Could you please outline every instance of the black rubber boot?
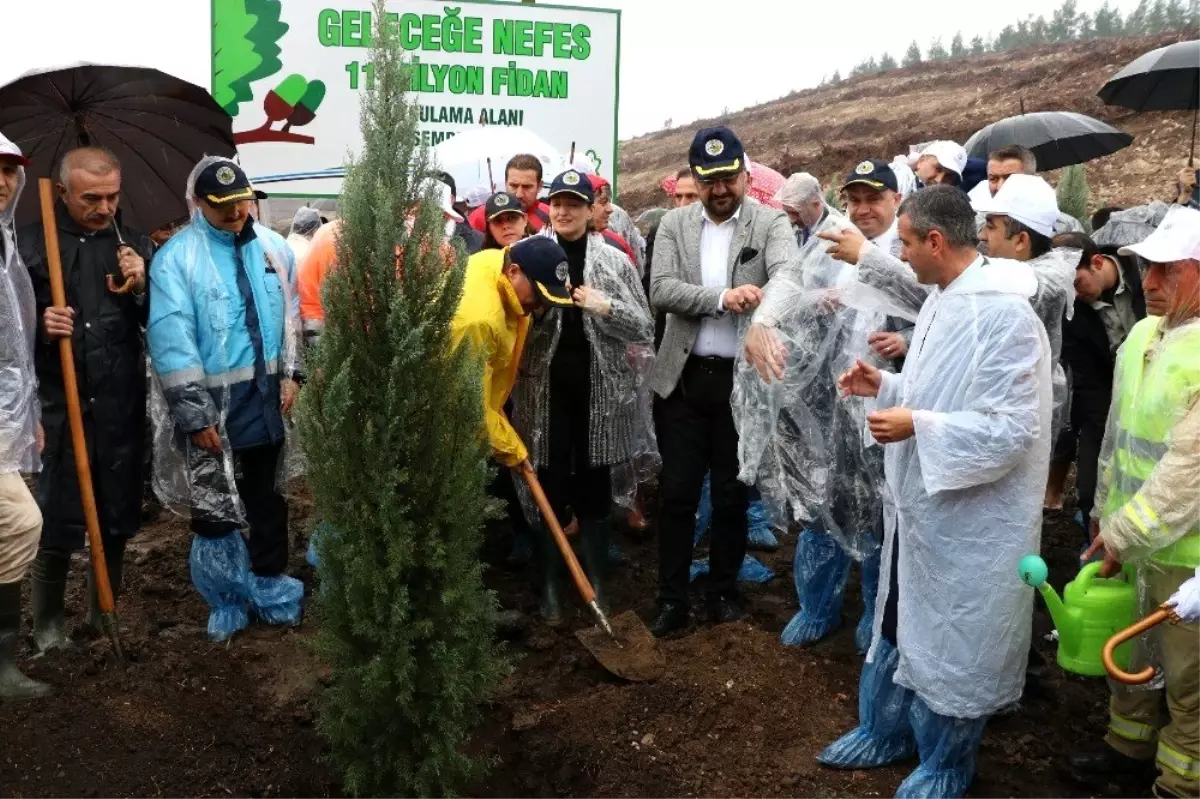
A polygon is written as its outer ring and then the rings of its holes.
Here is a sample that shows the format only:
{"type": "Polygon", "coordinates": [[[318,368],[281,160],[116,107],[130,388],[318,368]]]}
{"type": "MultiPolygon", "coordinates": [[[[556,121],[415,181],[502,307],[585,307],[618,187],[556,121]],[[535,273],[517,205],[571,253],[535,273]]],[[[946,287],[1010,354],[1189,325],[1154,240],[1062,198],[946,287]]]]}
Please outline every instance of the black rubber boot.
{"type": "Polygon", "coordinates": [[[67,631],[64,612],[66,585],[70,562],[69,554],[44,550],[39,550],[32,566],[32,595],[33,637],[35,648],[40,654],[55,649],[65,649],[72,645],[67,631]]]}
{"type": "Polygon", "coordinates": [[[611,607],[603,587],[604,578],[610,567],[609,550],[611,527],[611,521],[608,516],[598,519],[580,520],[580,539],[584,568],[595,593],[598,606],[606,615],[610,613],[611,607]]]}
{"type": "MultiPolygon", "coordinates": [[[[123,574],[123,564],[127,542],[127,538],[104,538],[103,542],[106,562],[106,570],[108,574],[111,590],[115,601],[120,596],[123,574]]],[[[89,601],[89,612],[87,625],[91,633],[98,635],[103,634],[102,616],[95,584],[94,573],[89,566],[87,582],[89,601]]]]}
{"type": "Polygon", "coordinates": [[[17,582],[13,583],[0,584],[0,701],[15,701],[32,699],[48,695],[51,691],[50,686],[27,677],[16,666],[16,656],[18,643],[21,611],[21,584],[17,582]]]}
{"type": "Polygon", "coordinates": [[[557,627],[563,623],[563,611],[560,598],[563,569],[563,558],[554,541],[550,532],[543,527],[538,527],[532,531],[536,552],[540,584],[539,588],[540,594],[539,610],[544,622],[551,627],[557,627]]]}

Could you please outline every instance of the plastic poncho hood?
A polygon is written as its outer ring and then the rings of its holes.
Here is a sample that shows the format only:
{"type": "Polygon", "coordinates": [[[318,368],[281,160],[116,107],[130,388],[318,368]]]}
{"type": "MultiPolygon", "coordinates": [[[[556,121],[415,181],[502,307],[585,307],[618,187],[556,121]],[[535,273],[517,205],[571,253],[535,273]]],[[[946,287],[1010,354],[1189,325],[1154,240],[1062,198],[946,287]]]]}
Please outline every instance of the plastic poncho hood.
{"type": "MultiPolygon", "coordinates": [[[[912,409],[915,435],[885,446],[885,536],[881,575],[890,575],[892,558],[898,559],[897,634],[900,652],[895,682],[916,692],[936,714],[969,719],[988,715],[1021,697],[1031,636],[1033,592],[1015,577],[1022,556],[1039,551],[1043,496],[1050,449],[1051,390],[1049,341],[1030,303],[1039,283],[1028,263],[980,258],[944,289],[934,289],[920,311],[903,373],[885,374],[875,407],[912,409]]],[[[877,598],[873,659],[891,586],[885,576],[877,598]]]]}
{"type": "MultiPolygon", "coordinates": [[[[36,444],[36,431],[38,416],[37,384],[33,360],[36,332],[36,309],[32,282],[18,252],[14,220],[17,204],[25,186],[26,176],[24,167],[17,166],[17,185],[0,215],[0,328],[0,473],[37,471],[40,464],[36,444]]],[[[19,148],[0,133],[0,154],[21,155],[19,148]]]]}

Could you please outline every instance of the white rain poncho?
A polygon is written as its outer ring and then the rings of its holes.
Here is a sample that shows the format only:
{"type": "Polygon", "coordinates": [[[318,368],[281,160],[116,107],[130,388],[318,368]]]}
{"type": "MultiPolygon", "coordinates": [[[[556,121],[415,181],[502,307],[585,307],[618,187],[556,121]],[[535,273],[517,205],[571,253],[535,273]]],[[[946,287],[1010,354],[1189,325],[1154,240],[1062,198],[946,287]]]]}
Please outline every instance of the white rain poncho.
{"type": "Polygon", "coordinates": [[[311,247],[312,238],[322,225],[320,212],[315,209],[306,206],[298,209],[293,219],[289,233],[286,240],[294,255],[295,261],[298,267],[305,259],[311,247]]]}
{"type": "MultiPolygon", "coordinates": [[[[839,400],[836,379],[859,358],[883,365],[867,343],[867,336],[882,328],[887,314],[901,310],[878,292],[853,282],[854,267],[833,259],[826,251],[828,243],[813,235],[794,260],[772,278],[752,322],[769,326],[787,350],[783,381],[764,382],[752,365],[739,357],[732,405],[739,434],[740,481],[760,489],[778,525],[817,522],[857,559],[878,546],[871,533],[877,526],[881,506],[882,452],[869,438],[864,441],[867,422],[864,399],[839,400]]],[[[851,224],[843,215],[830,211],[813,234],[849,228],[851,224]]]]}
{"type": "MultiPolygon", "coordinates": [[[[1051,391],[1049,341],[1029,302],[1037,289],[1037,280],[1027,263],[979,259],[944,290],[934,289],[920,313],[902,375],[885,374],[875,406],[912,408],[916,435],[885,447],[885,536],[881,575],[890,575],[892,558],[898,556],[898,637],[900,653],[895,682],[914,691],[937,714],[967,719],[985,716],[1021,698],[1031,635],[1034,591],[1015,578],[1021,557],[1039,551],[1043,497],[1050,450],[1051,391]]],[[[871,659],[875,656],[890,587],[887,578],[881,579],[871,659]]]]}
{"type": "MultiPolygon", "coordinates": [[[[199,174],[212,163],[229,160],[210,156],[202,159],[189,176],[186,189],[191,221],[158,251],[151,274],[151,308],[147,334],[152,371],[150,406],[154,432],[154,489],[162,504],[178,513],[208,520],[244,525],[245,511],[236,487],[233,448],[240,445],[229,415],[235,392],[249,380],[259,380],[253,338],[246,325],[234,326],[231,318],[236,302],[226,285],[218,259],[228,272],[235,272],[233,247],[220,244],[224,239],[213,232],[196,203],[193,187],[199,174]],[[184,432],[198,430],[214,424],[223,442],[220,457],[195,446],[184,432]]],[[[266,266],[253,282],[266,375],[288,377],[298,374],[300,330],[293,254],[282,237],[260,224],[254,225],[255,238],[243,246],[241,258],[266,266]]],[[[285,444],[278,478],[282,483],[302,472],[303,462],[290,419],[282,420],[285,444]]]]}
{"type": "MultiPolygon", "coordinates": [[[[35,472],[40,465],[36,442],[36,431],[39,415],[36,380],[33,357],[37,327],[35,298],[29,274],[18,253],[14,222],[17,203],[24,188],[26,179],[24,167],[18,167],[19,175],[15,192],[0,215],[0,342],[0,473],[35,472]]],[[[0,153],[19,154],[19,149],[0,133],[0,153]]]]}
{"type": "Polygon", "coordinates": [[[1053,390],[1052,440],[1056,439],[1069,417],[1069,389],[1065,370],[1060,361],[1064,321],[1072,319],[1075,299],[1074,279],[1081,256],[1081,250],[1065,248],[1057,248],[1027,262],[1038,280],[1038,289],[1031,302],[1035,312],[1045,327],[1050,345],[1051,357],[1051,375],[1053,390]]]}
{"type": "Polygon", "coordinates": [[[1128,246],[1139,243],[1149,236],[1162,222],[1168,212],[1173,206],[1159,201],[1111,213],[1107,223],[1093,233],[1092,240],[1098,247],[1111,246],[1128,246]]]}

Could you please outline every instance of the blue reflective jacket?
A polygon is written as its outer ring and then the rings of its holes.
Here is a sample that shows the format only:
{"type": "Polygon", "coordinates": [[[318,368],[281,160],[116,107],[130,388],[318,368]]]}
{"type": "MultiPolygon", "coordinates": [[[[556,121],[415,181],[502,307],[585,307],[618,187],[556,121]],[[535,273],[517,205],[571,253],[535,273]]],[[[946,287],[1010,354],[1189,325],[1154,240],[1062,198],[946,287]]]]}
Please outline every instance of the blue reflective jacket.
{"type": "Polygon", "coordinates": [[[238,235],[215,229],[198,213],[190,224],[170,239],[154,258],[151,270],[148,339],[150,358],[178,430],[189,435],[224,420],[224,430],[234,450],[281,442],[285,435],[280,403],[280,373],[296,365],[284,363],[286,316],[298,319],[294,258],[284,239],[261,224],[247,224],[238,235]]]}

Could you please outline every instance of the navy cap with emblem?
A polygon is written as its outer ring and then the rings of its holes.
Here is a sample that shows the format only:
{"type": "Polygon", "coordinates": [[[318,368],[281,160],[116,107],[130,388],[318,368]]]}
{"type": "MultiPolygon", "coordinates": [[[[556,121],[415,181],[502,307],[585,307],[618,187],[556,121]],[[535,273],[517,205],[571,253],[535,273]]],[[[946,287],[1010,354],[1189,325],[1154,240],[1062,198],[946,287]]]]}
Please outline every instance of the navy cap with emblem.
{"type": "Polygon", "coordinates": [[[865,185],[877,191],[890,190],[897,193],[899,189],[897,179],[894,172],[888,163],[879,159],[870,159],[859,163],[846,179],[842,186],[843,190],[853,185],[865,185]]]}
{"type": "Polygon", "coordinates": [[[222,160],[211,164],[202,171],[197,178],[194,189],[195,195],[211,205],[217,206],[244,200],[255,199],[255,192],[244,171],[235,162],[222,160]]]}
{"type": "Polygon", "coordinates": [[[575,170],[567,170],[553,179],[548,195],[548,199],[560,194],[572,195],[590,204],[595,204],[595,192],[587,176],[575,170]]]}
{"type": "Polygon", "coordinates": [[[723,126],[701,129],[695,136],[689,151],[688,162],[694,174],[701,180],[706,180],[735,175],[745,170],[746,162],[743,145],[738,137],[730,130],[723,126]]]}
{"type": "Polygon", "coordinates": [[[526,213],[519,199],[513,194],[506,192],[497,192],[489,197],[485,205],[485,218],[489,221],[505,213],[515,213],[525,217],[526,213]]]}
{"type": "Polygon", "coordinates": [[[535,287],[541,299],[547,304],[561,306],[572,306],[573,304],[567,285],[569,274],[566,253],[558,243],[549,237],[541,236],[533,236],[515,243],[508,248],[510,262],[518,266],[535,287]]]}

